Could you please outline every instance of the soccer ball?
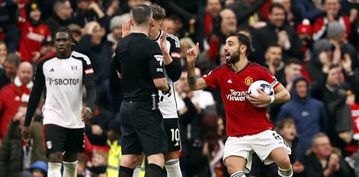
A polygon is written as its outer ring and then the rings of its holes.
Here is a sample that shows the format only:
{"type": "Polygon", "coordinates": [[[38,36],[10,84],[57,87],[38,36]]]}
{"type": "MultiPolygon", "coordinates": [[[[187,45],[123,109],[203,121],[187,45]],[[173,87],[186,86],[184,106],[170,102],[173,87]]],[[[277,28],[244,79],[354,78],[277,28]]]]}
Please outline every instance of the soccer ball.
{"type": "Polygon", "coordinates": [[[270,96],[274,95],[274,91],[272,85],[267,82],[267,81],[262,80],[258,80],[254,82],[253,82],[248,89],[248,94],[254,96],[259,94],[257,90],[259,89],[263,91],[265,93],[270,96]]]}

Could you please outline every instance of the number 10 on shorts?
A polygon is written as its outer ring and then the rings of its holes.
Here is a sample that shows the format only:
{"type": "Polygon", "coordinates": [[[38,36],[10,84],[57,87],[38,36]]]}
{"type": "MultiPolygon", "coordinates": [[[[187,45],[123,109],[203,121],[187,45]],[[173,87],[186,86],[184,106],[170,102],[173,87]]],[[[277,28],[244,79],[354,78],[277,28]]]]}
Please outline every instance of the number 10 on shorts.
{"type": "Polygon", "coordinates": [[[175,146],[179,146],[180,134],[179,129],[177,128],[173,129],[169,129],[171,130],[171,141],[174,142],[175,141],[176,142],[175,146]]]}

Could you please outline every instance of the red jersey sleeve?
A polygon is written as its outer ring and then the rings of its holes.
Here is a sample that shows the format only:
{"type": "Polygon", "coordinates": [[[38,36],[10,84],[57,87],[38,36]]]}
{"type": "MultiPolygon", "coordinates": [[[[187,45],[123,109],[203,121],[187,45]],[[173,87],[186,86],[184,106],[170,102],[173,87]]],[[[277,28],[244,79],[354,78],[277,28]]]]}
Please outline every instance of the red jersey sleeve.
{"type": "Polygon", "coordinates": [[[219,74],[219,69],[216,69],[211,71],[206,75],[205,75],[202,77],[205,81],[208,86],[213,89],[215,89],[219,86],[218,82],[219,78],[218,80],[219,74]]]}
{"type": "Polygon", "coordinates": [[[271,84],[273,88],[276,88],[279,84],[279,83],[274,75],[267,69],[261,66],[261,67],[263,71],[261,73],[260,71],[262,79],[266,81],[271,84]]]}

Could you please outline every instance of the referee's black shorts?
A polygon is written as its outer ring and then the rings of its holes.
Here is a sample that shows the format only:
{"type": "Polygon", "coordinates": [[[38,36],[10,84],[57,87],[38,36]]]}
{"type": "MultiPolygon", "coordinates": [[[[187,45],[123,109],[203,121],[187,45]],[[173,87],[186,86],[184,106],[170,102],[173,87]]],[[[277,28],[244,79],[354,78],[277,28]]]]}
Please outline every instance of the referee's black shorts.
{"type": "Polygon", "coordinates": [[[157,109],[152,109],[152,102],[143,102],[123,101],[121,105],[120,112],[120,121],[122,144],[122,154],[141,154],[143,151],[146,156],[154,154],[162,153],[167,152],[167,139],[163,124],[161,112],[157,109]]]}

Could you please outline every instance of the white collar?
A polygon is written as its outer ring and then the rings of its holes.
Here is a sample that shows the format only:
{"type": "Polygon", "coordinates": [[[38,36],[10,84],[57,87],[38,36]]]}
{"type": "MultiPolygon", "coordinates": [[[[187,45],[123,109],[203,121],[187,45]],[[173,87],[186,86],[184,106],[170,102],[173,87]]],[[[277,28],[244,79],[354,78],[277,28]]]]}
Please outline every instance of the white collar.
{"type": "MultiPolygon", "coordinates": [[[[14,80],[14,84],[19,87],[23,86],[22,85],[22,84],[18,76],[16,76],[14,80]]],[[[33,86],[33,82],[31,81],[25,86],[29,89],[31,89],[33,86]]]]}

